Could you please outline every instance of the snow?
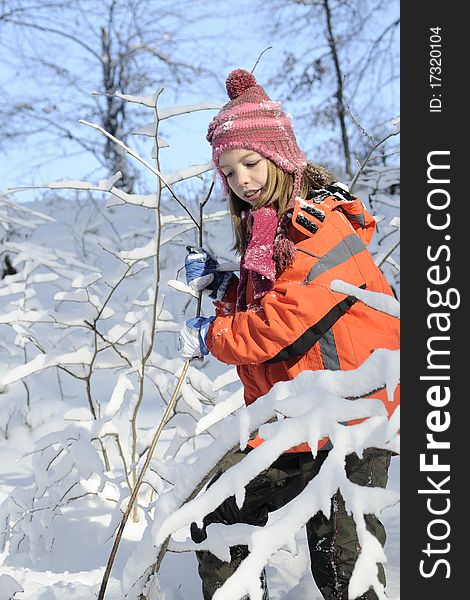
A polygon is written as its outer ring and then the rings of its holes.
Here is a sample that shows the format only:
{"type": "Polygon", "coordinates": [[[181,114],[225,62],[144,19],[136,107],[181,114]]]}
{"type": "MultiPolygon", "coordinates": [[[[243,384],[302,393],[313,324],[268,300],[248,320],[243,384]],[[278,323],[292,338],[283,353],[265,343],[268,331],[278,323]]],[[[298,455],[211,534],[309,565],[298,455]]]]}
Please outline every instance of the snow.
{"type": "Polygon", "coordinates": [[[355,297],[365,304],[379,311],[387,313],[398,318],[400,315],[400,304],[396,299],[389,295],[382,293],[368,291],[352,285],[340,280],[333,280],[330,285],[330,289],[347,295],[351,295],[355,297]]]}
{"type": "Polygon", "coordinates": [[[110,400],[106,406],[104,410],[104,416],[108,418],[112,417],[119,411],[121,407],[123,402],[124,395],[127,391],[135,389],[131,381],[125,375],[121,374],[118,379],[117,383],[114,389],[110,400]]]}
{"type": "Polygon", "coordinates": [[[171,280],[167,281],[167,285],[172,288],[176,290],[190,295],[196,298],[200,295],[196,292],[188,285],[183,282],[176,280],[171,280]]]}
{"type": "MultiPolygon", "coordinates": [[[[367,416],[378,415],[387,423],[384,406],[379,400],[363,400],[356,402],[341,399],[329,391],[328,387],[322,384],[322,373],[312,372],[302,372],[291,382],[284,382],[276,384],[269,393],[245,409],[240,415],[225,420],[224,429],[225,445],[234,446],[241,435],[255,431],[265,422],[275,416],[277,410],[283,414],[290,417],[288,421],[278,421],[260,430],[260,435],[267,439],[264,444],[249,453],[243,461],[225,473],[202,495],[172,514],[161,526],[154,540],[158,545],[170,534],[193,521],[202,521],[203,516],[220,505],[224,498],[236,493],[260,472],[271,465],[280,454],[291,447],[307,441],[314,448],[318,440],[335,429],[334,424],[327,420],[336,418],[338,422],[363,418],[367,416]],[[237,427],[236,420],[241,420],[237,427]]],[[[369,375],[376,375],[374,382],[379,388],[385,383],[380,380],[380,372],[376,364],[369,365],[366,361],[360,370],[358,381],[362,379],[365,370],[369,375]]],[[[355,390],[353,384],[352,389],[348,386],[348,394],[355,395],[361,388],[359,384],[355,390]]],[[[369,386],[369,391],[377,388],[369,386]]]]}
{"type": "MultiPolygon", "coordinates": [[[[89,299],[86,289],[80,289],[75,291],[69,292],[57,292],[54,297],[54,300],[59,301],[87,302],[89,299]]],[[[73,282],[71,287],[79,287],[77,286],[73,286],[73,282]]],[[[73,280],[76,281],[76,279],[73,280]]]]}
{"type": "Polygon", "coordinates": [[[77,180],[68,180],[64,181],[52,181],[47,184],[47,187],[54,189],[61,189],[68,188],[85,190],[96,189],[96,187],[93,183],[77,180]]]}
{"type": "Polygon", "coordinates": [[[85,276],[80,276],[74,279],[71,284],[71,287],[76,288],[86,288],[91,285],[97,282],[101,277],[101,273],[92,273],[85,276]]]}
{"type": "MultiPolygon", "coordinates": [[[[256,590],[248,583],[258,579],[257,575],[271,555],[291,541],[289,536],[304,524],[316,506],[327,513],[330,499],[339,483],[346,499],[357,498],[359,492],[347,494],[355,486],[346,479],[343,466],[345,454],[364,447],[372,446],[396,448],[390,432],[383,404],[376,400],[351,401],[334,396],[337,392],[358,397],[366,391],[381,387],[394,377],[383,367],[385,359],[395,357],[396,353],[378,350],[355,372],[302,372],[292,382],[278,383],[267,395],[245,409],[240,414],[224,419],[215,441],[185,470],[182,466],[176,474],[179,486],[157,500],[157,517],[152,528],[152,536],[147,536],[130,558],[123,573],[124,589],[133,597],[137,597],[141,585],[136,587],[136,573],[147,573],[149,559],[166,537],[193,522],[201,522],[204,515],[219,505],[226,496],[233,495],[241,499],[245,484],[274,461],[282,451],[306,440],[313,446],[327,432],[334,441],[335,451],[330,453],[331,469],[322,470],[322,477],[316,477],[295,501],[293,510],[281,509],[287,516],[281,525],[274,526],[272,538],[263,528],[259,543],[253,542],[252,555],[243,563],[245,567],[240,574],[232,577],[221,597],[229,598],[240,597],[245,593],[256,594],[256,590]],[[261,433],[268,440],[247,455],[243,461],[224,473],[209,489],[189,502],[184,503],[186,496],[201,480],[205,472],[217,464],[228,450],[238,445],[241,429],[252,432],[277,413],[289,414],[290,419],[270,425],[270,436],[266,435],[267,427],[261,433]],[[340,421],[372,416],[367,421],[353,428],[345,428],[340,421]],[[330,391],[331,381],[339,375],[335,392],[330,391]]],[[[377,512],[396,501],[394,494],[378,489],[374,495],[369,488],[361,490],[360,511],[377,512]]],[[[364,533],[363,544],[374,552],[373,544],[364,533]]]]}
{"type": "MultiPolygon", "coordinates": [[[[33,210],[24,205],[18,204],[6,198],[6,194],[0,190],[0,204],[14,210],[18,214],[22,214],[27,215],[29,219],[34,216],[40,217],[38,222],[49,222],[54,223],[55,219],[51,216],[38,211],[33,210]]],[[[2,213],[2,219],[4,214],[2,213]]],[[[8,217],[12,217],[9,214],[8,217]]],[[[33,224],[35,223],[33,219],[33,224]]]]}
{"type": "Polygon", "coordinates": [[[146,96],[140,96],[118,93],[120,92],[115,92],[115,96],[123,99],[129,102],[141,104],[150,108],[154,108],[157,99],[163,88],[160,88],[155,94],[146,96]]]}
{"type": "Polygon", "coordinates": [[[2,574],[4,575],[0,575],[0,600],[10,600],[14,597],[16,593],[24,591],[22,587],[10,576],[6,574],[2,574]]]}
{"type": "Polygon", "coordinates": [[[204,174],[205,172],[213,170],[214,166],[212,162],[208,162],[200,165],[195,165],[174,171],[174,172],[162,174],[165,184],[171,185],[178,182],[197,176],[204,174]]]}
{"type": "Polygon", "coordinates": [[[39,354],[32,360],[24,364],[12,369],[9,373],[0,377],[0,385],[7,385],[24,378],[34,373],[37,373],[53,366],[60,365],[85,364],[89,363],[92,355],[88,348],[83,347],[78,350],[70,353],[65,353],[57,355],[49,355],[39,354]]]}
{"type": "Polygon", "coordinates": [[[136,248],[130,251],[121,251],[120,254],[122,260],[132,262],[154,257],[156,254],[158,249],[154,240],[150,240],[146,245],[140,248],[136,248]]]}
{"type": "MultiPolygon", "coordinates": [[[[0,532],[1,555],[0,599],[14,595],[25,600],[88,600],[97,596],[115,530],[127,503],[135,464],[139,471],[155,430],[172,393],[183,363],[176,353],[177,325],[194,313],[196,303],[188,290],[174,279],[184,262],[185,245],[195,243],[195,230],[171,233],[170,228],[191,225],[169,196],[164,198],[162,221],[169,234],[162,248],[160,287],[164,294],[155,314],[157,332],[142,381],[138,376],[151,332],[155,272],[149,267],[126,277],[107,303],[98,323],[101,337],[84,324],[97,316],[95,305],[102,308],[113,286],[119,281],[127,265],[101,248],[103,244],[132,261],[154,257],[155,195],[124,199],[118,207],[104,199],[97,210],[88,197],[71,202],[59,195],[19,208],[9,199],[8,215],[35,215],[34,226],[19,231],[5,243],[14,256],[18,274],[0,281],[0,451],[0,519],[4,525],[0,532]],[[136,423],[138,436],[134,453],[129,415],[137,405],[143,380],[142,403],[136,423]],[[96,417],[92,416],[84,378],[92,361],[91,396],[96,417]],[[100,435],[112,468],[105,469],[100,435]]],[[[337,482],[360,525],[363,510],[381,512],[389,536],[385,549],[389,599],[399,599],[399,508],[395,501],[399,486],[399,456],[392,460],[388,490],[359,490],[344,477],[344,453],[374,444],[397,451],[398,410],[388,422],[381,402],[361,399],[373,385],[386,387],[390,396],[397,383],[398,354],[379,350],[356,372],[303,373],[290,384],[282,383],[246,410],[235,369],[209,358],[190,365],[176,414],[165,429],[139,496],[139,521],[128,520],[105,598],[123,598],[122,588],[136,592],[135,580],[156,557],[156,544],[173,531],[171,549],[189,549],[188,525],[232,491],[241,502],[247,481],[289,446],[306,439],[312,444],[326,432],[334,436],[336,453],[331,453],[327,467],[290,506],[272,513],[267,528],[213,526],[206,544],[225,557],[229,540],[249,538],[252,556],[217,598],[234,598],[248,589],[255,599],[254,575],[266,561],[271,600],[321,600],[309,570],[308,550],[302,525],[316,505],[327,511],[327,497],[337,482]],[[190,498],[209,468],[215,468],[226,453],[245,444],[250,433],[258,429],[267,441],[209,488],[190,498]],[[368,420],[351,429],[339,425],[344,419],[369,416],[368,420]],[[329,410],[311,396],[328,398],[329,410]]],[[[202,600],[194,552],[167,552],[157,583],[167,599],[202,600]]],[[[228,221],[225,204],[211,198],[205,241],[220,261],[235,262],[227,247],[228,221]]],[[[356,591],[374,576],[369,567],[382,553],[362,528],[363,555],[353,585],[356,591]]],[[[370,298],[356,289],[347,292],[386,311],[383,297],[370,298]]],[[[214,314],[210,299],[203,298],[203,315],[214,314]]],[[[111,190],[112,178],[93,186],[111,190]]]]}
{"type": "Polygon", "coordinates": [[[113,196],[109,198],[106,207],[110,208],[124,204],[129,204],[149,208],[156,208],[157,198],[156,194],[130,194],[118,188],[113,188],[112,191],[113,196]]]}
{"type": "Polygon", "coordinates": [[[177,115],[203,110],[220,110],[223,106],[219,103],[203,102],[200,103],[176,107],[174,107],[167,109],[158,109],[158,114],[159,120],[163,120],[177,115]]]}
{"type": "Polygon", "coordinates": [[[195,429],[195,433],[198,434],[204,432],[210,427],[244,406],[243,390],[240,387],[240,389],[228,398],[228,399],[220,401],[213,409],[210,413],[206,415],[199,420],[195,429]]]}
{"type": "MultiPolygon", "coordinates": [[[[151,122],[133,131],[133,135],[141,135],[146,137],[150,137],[154,138],[156,134],[156,124],[155,119],[151,122]]],[[[160,137],[157,137],[158,148],[162,148],[169,147],[169,143],[160,137]]]]}

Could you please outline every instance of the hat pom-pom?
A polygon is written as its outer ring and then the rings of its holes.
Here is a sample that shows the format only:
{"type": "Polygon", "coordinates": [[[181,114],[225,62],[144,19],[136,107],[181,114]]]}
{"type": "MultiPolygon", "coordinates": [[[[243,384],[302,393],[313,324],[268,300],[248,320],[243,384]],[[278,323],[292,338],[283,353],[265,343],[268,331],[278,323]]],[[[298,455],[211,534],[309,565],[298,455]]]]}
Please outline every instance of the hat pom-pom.
{"type": "Polygon", "coordinates": [[[229,98],[232,100],[240,96],[243,92],[251,87],[258,85],[253,74],[245,70],[241,69],[238,69],[231,72],[227,78],[226,83],[226,87],[229,98]]]}

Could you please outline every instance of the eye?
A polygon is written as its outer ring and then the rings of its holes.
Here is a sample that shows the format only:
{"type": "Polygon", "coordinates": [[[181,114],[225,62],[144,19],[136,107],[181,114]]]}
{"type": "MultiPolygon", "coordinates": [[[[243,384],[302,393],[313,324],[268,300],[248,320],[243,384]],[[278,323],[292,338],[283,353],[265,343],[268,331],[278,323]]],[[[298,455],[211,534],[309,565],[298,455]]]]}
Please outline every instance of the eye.
{"type": "Polygon", "coordinates": [[[225,174],[226,179],[227,178],[230,178],[233,173],[233,171],[231,171],[225,174]]]}
{"type": "Polygon", "coordinates": [[[246,166],[249,167],[253,167],[257,165],[260,161],[262,159],[259,159],[253,162],[250,162],[246,163],[246,166]]]}

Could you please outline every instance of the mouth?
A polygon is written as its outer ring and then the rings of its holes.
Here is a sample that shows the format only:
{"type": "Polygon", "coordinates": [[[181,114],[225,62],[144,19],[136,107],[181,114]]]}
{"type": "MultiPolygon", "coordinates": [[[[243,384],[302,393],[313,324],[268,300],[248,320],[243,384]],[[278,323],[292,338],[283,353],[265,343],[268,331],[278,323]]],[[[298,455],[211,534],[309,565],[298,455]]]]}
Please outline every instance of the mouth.
{"type": "Polygon", "coordinates": [[[252,202],[258,199],[261,194],[262,190],[262,188],[255,190],[251,190],[245,193],[244,197],[247,201],[252,202]]]}

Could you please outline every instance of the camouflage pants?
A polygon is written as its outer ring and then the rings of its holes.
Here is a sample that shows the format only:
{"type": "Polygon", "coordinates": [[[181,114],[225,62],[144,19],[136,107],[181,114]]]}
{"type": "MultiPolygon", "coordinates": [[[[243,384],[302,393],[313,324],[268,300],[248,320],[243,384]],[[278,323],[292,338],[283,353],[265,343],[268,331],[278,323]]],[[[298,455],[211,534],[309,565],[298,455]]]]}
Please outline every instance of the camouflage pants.
{"type": "MultiPolygon", "coordinates": [[[[246,497],[242,509],[237,507],[234,497],[227,498],[216,510],[205,517],[202,529],[192,525],[191,530],[192,539],[199,543],[206,538],[205,528],[212,523],[236,524],[245,523],[261,526],[265,524],[269,513],[283,506],[300,493],[306,485],[319,472],[328,452],[319,452],[315,461],[309,452],[283,455],[268,469],[259,474],[246,488],[246,497]]],[[[348,600],[347,589],[360,548],[353,518],[346,513],[343,499],[338,491],[332,499],[330,520],[319,512],[310,519],[306,526],[312,575],[325,600],[348,600]]],[[[385,487],[387,483],[391,452],[371,448],[364,451],[362,460],[355,453],[346,457],[346,474],[353,483],[365,486],[385,487]]],[[[247,545],[231,547],[231,563],[223,562],[208,551],[196,551],[202,585],[204,600],[210,600],[216,591],[233,573],[248,553],[247,545]]],[[[384,546],[386,535],[382,523],[373,515],[365,515],[367,528],[384,546]]],[[[358,600],[376,600],[377,596],[372,589],[358,600]]],[[[377,565],[379,580],[385,585],[385,575],[382,565],[377,565]]],[[[261,577],[265,600],[269,599],[264,572],[261,577]]],[[[234,464],[244,458],[245,454],[240,452],[234,455],[234,464]]]]}

